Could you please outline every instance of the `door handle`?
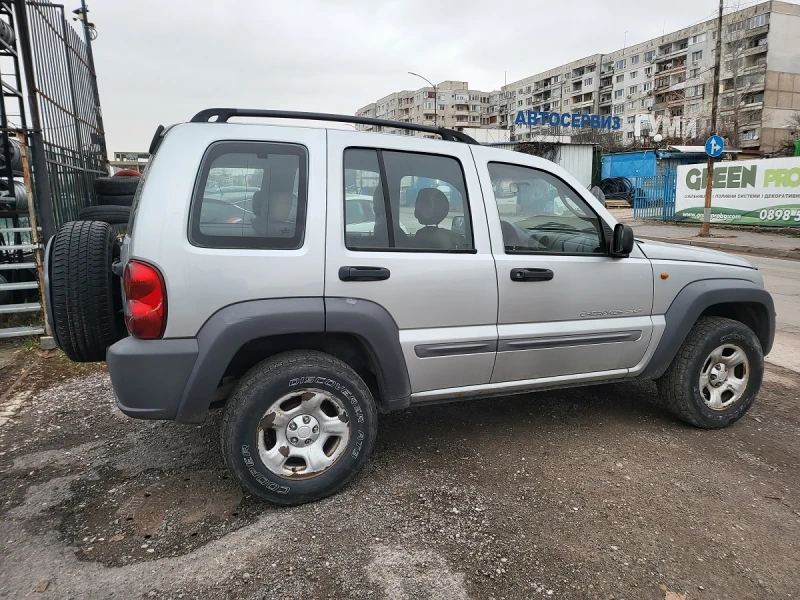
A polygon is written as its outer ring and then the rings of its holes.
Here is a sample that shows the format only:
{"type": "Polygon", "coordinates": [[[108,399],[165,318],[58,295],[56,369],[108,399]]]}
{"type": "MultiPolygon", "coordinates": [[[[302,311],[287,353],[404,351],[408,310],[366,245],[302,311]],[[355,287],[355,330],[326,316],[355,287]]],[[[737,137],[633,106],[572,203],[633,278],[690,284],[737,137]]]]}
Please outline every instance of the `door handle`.
{"type": "Polygon", "coordinates": [[[385,280],[390,277],[390,273],[389,269],[381,267],[361,266],[344,266],[339,268],[339,278],[343,281],[376,281],[385,280]]]}
{"type": "Polygon", "coordinates": [[[522,282],[543,281],[547,281],[552,280],[554,276],[553,271],[549,269],[527,268],[513,268],[510,273],[510,277],[512,281],[522,282]]]}

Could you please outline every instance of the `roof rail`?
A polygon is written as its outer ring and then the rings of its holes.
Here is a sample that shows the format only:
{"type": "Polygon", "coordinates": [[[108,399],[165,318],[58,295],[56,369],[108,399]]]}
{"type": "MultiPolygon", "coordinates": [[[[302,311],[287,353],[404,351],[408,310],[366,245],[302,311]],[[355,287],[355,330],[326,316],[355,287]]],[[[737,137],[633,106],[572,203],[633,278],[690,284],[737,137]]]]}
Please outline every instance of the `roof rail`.
{"type": "Polygon", "coordinates": [[[215,122],[226,122],[233,117],[256,117],[280,119],[296,119],[348,123],[396,128],[435,134],[447,141],[456,141],[471,144],[479,144],[474,138],[462,132],[440,127],[435,127],[395,121],[356,116],[294,111],[228,108],[212,108],[203,110],[192,117],[191,122],[208,122],[212,117],[216,117],[215,122]]]}

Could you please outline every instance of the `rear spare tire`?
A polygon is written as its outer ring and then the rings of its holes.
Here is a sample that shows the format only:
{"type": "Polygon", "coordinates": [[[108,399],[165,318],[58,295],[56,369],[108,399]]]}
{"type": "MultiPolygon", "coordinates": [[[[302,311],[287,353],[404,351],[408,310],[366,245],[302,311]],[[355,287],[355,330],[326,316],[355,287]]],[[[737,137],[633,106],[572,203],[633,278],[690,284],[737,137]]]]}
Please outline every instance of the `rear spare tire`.
{"type": "Polygon", "coordinates": [[[135,194],[137,188],[142,177],[101,177],[94,180],[94,189],[97,194],[108,196],[126,196],[135,194]]]}
{"type": "Polygon", "coordinates": [[[100,221],[111,224],[127,224],[130,216],[130,207],[124,206],[110,206],[88,206],[80,211],[80,221],[100,221]]]}
{"type": "Polygon", "coordinates": [[[106,349],[126,334],[121,312],[115,299],[115,287],[119,289],[120,281],[111,271],[116,247],[114,235],[109,224],[98,221],[78,221],[65,224],[56,235],[53,243],[50,278],[50,301],[52,305],[53,325],[60,346],[70,360],[77,362],[97,362],[105,360],[106,349]]]}

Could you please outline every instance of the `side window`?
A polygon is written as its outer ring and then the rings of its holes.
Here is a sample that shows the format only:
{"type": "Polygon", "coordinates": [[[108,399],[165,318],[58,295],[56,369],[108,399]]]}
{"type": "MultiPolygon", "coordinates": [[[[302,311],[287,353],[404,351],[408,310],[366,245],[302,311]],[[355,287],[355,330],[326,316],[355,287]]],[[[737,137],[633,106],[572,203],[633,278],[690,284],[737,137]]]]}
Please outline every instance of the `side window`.
{"type": "Polygon", "coordinates": [[[344,198],[346,247],[352,250],[375,250],[470,252],[474,249],[465,180],[459,160],[449,157],[417,153],[358,149],[346,149],[344,156],[344,198]]]}
{"type": "Polygon", "coordinates": [[[293,249],[302,247],[307,201],[307,154],[305,148],[296,145],[259,142],[219,142],[210,147],[202,163],[200,176],[193,200],[190,228],[191,243],[207,247],[232,248],[293,249]]]}
{"type": "Polygon", "coordinates": [[[531,168],[492,162],[488,166],[501,223],[506,253],[543,253],[588,254],[605,253],[602,228],[598,217],[577,193],[558,178],[547,172],[531,168]]]}

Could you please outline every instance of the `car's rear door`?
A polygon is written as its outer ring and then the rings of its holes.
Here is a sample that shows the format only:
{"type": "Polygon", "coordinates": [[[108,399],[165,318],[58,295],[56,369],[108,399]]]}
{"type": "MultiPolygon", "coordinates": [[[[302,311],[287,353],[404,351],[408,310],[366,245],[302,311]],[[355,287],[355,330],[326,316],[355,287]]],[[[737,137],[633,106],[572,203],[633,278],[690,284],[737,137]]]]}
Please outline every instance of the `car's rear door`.
{"type": "Polygon", "coordinates": [[[361,299],[378,304],[388,312],[397,325],[413,392],[489,383],[495,359],[497,303],[497,282],[480,187],[468,144],[405,137],[328,130],[328,205],[325,298],[361,299]],[[364,222],[364,215],[372,215],[374,222],[364,222]],[[371,202],[371,211],[363,205],[365,200],[371,202]]]}

